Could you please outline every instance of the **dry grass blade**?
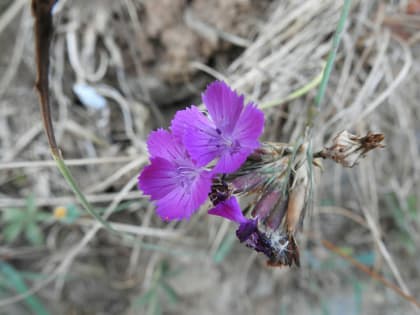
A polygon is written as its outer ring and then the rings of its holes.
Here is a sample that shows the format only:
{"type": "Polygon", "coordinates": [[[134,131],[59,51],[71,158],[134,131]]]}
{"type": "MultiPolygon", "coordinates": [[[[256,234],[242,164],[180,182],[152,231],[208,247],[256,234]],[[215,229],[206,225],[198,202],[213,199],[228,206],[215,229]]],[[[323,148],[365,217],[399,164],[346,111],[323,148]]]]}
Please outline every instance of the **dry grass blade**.
{"type": "Polygon", "coordinates": [[[25,0],[17,0],[19,1],[14,1],[13,4],[8,7],[3,13],[0,17],[0,33],[2,33],[5,27],[10,24],[10,23],[24,6],[28,2],[25,0]]]}
{"type": "MultiPolygon", "coordinates": [[[[38,198],[35,203],[38,207],[49,206],[61,206],[66,204],[73,203],[77,200],[75,196],[66,196],[64,197],[58,197],[38,198]]],[[[113,201],[119,193],[103,193],[101,194],[86,195],[87,200],[91,203],[100,203],[113,201]]],[[[4,198],[0,198],[0,207],[4,209],[8,207],[24,207],[26,204],[26,199],[4,198]]],[[[137,199],[142,198],[141,194],[136,191],[125,194],[123,200],[133,200],[137,199]]]]}
{"type": "MultiPolygon", "coordinates": [[[[75,159],[69,160],[65,160],[66,164],[70,166],[81,166],[92,165],[105,164],[122,163],[131,162],[136,158],[127,156],[109,157],[89,158],[75,159]]],[[[46,160],[44,161],[24,161],[2,162],[0,164],[0,170],[12,169],[27,168],[36,168],[55,167],[56,165],[54,161],[46,160]]]]}

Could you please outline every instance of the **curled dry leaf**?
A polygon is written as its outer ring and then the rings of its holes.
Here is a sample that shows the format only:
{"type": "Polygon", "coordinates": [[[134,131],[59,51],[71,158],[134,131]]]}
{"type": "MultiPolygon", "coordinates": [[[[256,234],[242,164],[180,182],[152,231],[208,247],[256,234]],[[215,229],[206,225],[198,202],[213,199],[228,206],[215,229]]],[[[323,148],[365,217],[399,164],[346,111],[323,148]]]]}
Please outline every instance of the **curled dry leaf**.
{"type": "Polygon", "coordinates": [[[352,167],[357,164],[358,161],[365,156],[367,152],[376,148],[383,148],[385,144],[381,144],[384,139],[384,135],[381,133],[374,134],[369,132],[366,136],[357,136],[347,131],[343,131],[334,138],[332,146],[324,149],[314,155],[315,158],[331,159],[345,167],[352,167]]]}

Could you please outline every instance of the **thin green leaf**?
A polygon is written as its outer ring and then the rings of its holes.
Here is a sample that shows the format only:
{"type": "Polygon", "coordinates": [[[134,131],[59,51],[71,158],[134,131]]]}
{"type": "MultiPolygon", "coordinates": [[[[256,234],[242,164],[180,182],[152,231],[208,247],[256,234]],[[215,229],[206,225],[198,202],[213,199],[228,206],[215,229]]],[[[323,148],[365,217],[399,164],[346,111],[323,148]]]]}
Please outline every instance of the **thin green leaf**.
{"type": "Polygon", "coordinates": [[[25,228],[25,236],[28,241],[33,245],[35,246],[39,246],[43,244],[44,242],[44,237],[41,228],[34,222],[30,222],[25,228]]]}
{"type": "Polygon", "coordinates": [[[340,17],[333,39],[332,47],[330,51],[328,56],[326,66],[323,75],[322,80],[320,84],[318,92],[315,99],[315,105],[317,109],[319,109],[325,93],[328,82],[334,63],[339,44],[342,33],[344,29],[345,23],[350,10],[351,4],[351,0],[345,0],[341,13],[340,17]]]}
{"type": "Polygon", "coordinates": [[[166,275],[170,270],[170,266],[168,261],[167,260],[163,260],[160,265],[160,271],[161,277],[167,276],[166,275]]]}
{"type": "Polygon", "coordinates": [[[223,262],[226,257],[230,252],[232,248],[236,238],[234,233],[229,233],[224,239],[214,255],[213,256],[213,260],[215,263],[219,263],[223,262]]]}
{"type": "Polygon", "coordinates": [[[27,214],[32,217],[35,215],[38,209],[37,209],[34,196],[35,195],[31,194],[27,197],[26,202],[26,206],[27,214]]]}
{"type": "Polygon", "coordinates": [[[134,301],[134,306],[136,307],[140,307],[149,304],[152,300],[153,296],[156,295],[157,292],[156,287],[153,287],[147,291],[139,298],[134,301]]]}
{"type": "Polygon", "coordinates": [[[165,281],[161,281],[160,284],[162,289],[165,293],[171,304],[176,304],[178,301],[179,300],[178,295],[174,289],[165,281]]]}
{"type": "Polygon", "coordinates": [[[64,161],[60,156],[53,154],[53,157],[56,163],[57,167],[60,171],[70,187],[86,211],[104,226],[108,231],[112,232],[117,233],[110,225],[107,221],[102,218],[92,207],[82,192],[79,188],[72,175],[70,171],[66,165],[64,161]]]}
{"type": "Polygon", "coordinates": [[[329,315],[330,313],[328,305],[328,301],[324,300],[322,300],[321,303],[321,314],[324,315],[329,315]]]}
{"type": "Polygon", "coordinates": [[[24,221],[25,216],[26,218],[26,213],[22,209],[14,208],[8,208],[4,210],[2,218],[4,222],[20,221],[24,221]]]}
{"type": "Polygon", "coordinates": [[[158,296],[158,294],[156,294],[152,296],[147,312],[148,315],[160,315],[162,314],[162,310],[160,302],[158,296]]]}
{"type": "MultiPolygon", "coordinates": [[[[10,265],[4,262],[0,262],[0,272],[7,280],[10,285],[17,293],[21,294],[25,294],[28,290],[26,285],[19,273],[10,265]]],[[[33,295],[28,295],[24,300],[27,305],[31,310],[31,314],[42,315],[49,315],[49,313],[41,302],[37,297],[33,295]]]]}
{"type": "Polygon", "coordinates": [[[280,105],[298,98],[306,94],[313,89],[319,85],[322,79],[324,72],[325,68],[325,64],[324,64],[319,74],[313,79],[311,81],[300,88],[294,91],[288,95],[283,99],[270,101],[262,104],[258,107],[261,109],[264,109],[280,105]]]}
{"type": "Polygon", "coordinates": [[[352,285],[353,283],[354,300],[356,312],[356,314],[360,314],[362,313],[363,293],[363,287],[361,282],[360,282],[355,278],[353,278],[352,285]]]}
{"type": "Polygon", "coordinates": [[[407,206],[411,219],[415,220],[418,216],[417,200],[417,196],[415,195],[411,195],[407,197],[407,206]]]}
{"type": "Polygon", "coordinates": [[[12,223],[7,226],[6,227],[3,232],[4,238],[7,243],[11,243],[15,241],[18,237],[22,231],[23,227],[23,221],[17,221],[12,223]]]}

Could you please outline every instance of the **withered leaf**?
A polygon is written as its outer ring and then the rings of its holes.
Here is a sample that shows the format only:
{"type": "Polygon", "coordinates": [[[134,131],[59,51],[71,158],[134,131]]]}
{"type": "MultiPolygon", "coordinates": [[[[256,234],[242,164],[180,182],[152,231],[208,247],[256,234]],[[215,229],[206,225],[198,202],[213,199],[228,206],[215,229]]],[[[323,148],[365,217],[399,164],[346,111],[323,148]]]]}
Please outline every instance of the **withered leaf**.
{"type": "Polygon", "coordinates": [[[54,134],[51,116],[51,112],[49,98],[49,81],[48,77],[49,69],[49,50],[52,36],[54,31],[51,11],[56,0],[32,0],[32,13],[35,19],[34,23],[35,45],[37,76],[35,85],[38,92],[41,113],[44,125],[44,127],[52,153],[56,156],[61,156],[57,146],[54,134]]]}

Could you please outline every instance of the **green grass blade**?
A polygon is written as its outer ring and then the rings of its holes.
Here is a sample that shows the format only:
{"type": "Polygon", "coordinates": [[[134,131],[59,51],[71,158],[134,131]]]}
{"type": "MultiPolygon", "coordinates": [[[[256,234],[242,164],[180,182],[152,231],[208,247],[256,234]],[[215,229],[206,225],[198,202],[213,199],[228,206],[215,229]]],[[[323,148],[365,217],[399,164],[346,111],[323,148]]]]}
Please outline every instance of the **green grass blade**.
{"type": "Polygon", "coordinates": [[[283,99],[279,100],[274,100],[264,103],[259,106],[260,109],[264,109],[280,105],[293,100],[302,96],[306,94],[313,89],[319,85],[323,77],[324,72],[325,68],[325,65],[323,65],[321,72],[312,80],[308,83],[307,84],[288,95],[283,99]]]}
{"type": "Polygon", "coordinates": [[[151,297],[151,298],[147,312],[148,315],[161,315],[162,313],[162,309],[158,294],[156,294],[151,297]]]}
{"type": "Polygon", "coordinates": [[[178,295],[174,289],[165,281],[161,281],[160,284],[162,289],[165,293],[168,299],[171,304],[176,304],[178,301],[179,300],[178,295]]]}
{"type": "Polygon", "coordinates": [[[213,256],[213,260],[215,263],[219,263],[223,262],[226,257],[230,252],[234,244],[236,237],[235,233],[229,233],[225,238],[224,240],[213,256]]]}
{"type": "Polygon", "coordinates": [[[319,110],[322,101],[325,93],[328,82],[333,66],[338,48],[341,36],[350,10],[351,4],[351,0],[345,0],[343,6],[338,24],[333,39],[332,47],[329,53],[326,65],[318,92],[315,99],[315,107],[319,110]]]}
{"type": "MultiPolygon", "coordinates": [[[[17,271],[10,265],[4,262],[0,262],[0,272],[7,282],[10,287],[14,289],[17,293],[22,294],[27,293],[28,289],[25,283],[20,275],[18,271],[17,271]]],[[[24,300],[27,305],[31,310],[33,314],[40,315],[49,315],[49,313],[41,302],[37,297],[33,295],[28,295],[24,300]]]]}

